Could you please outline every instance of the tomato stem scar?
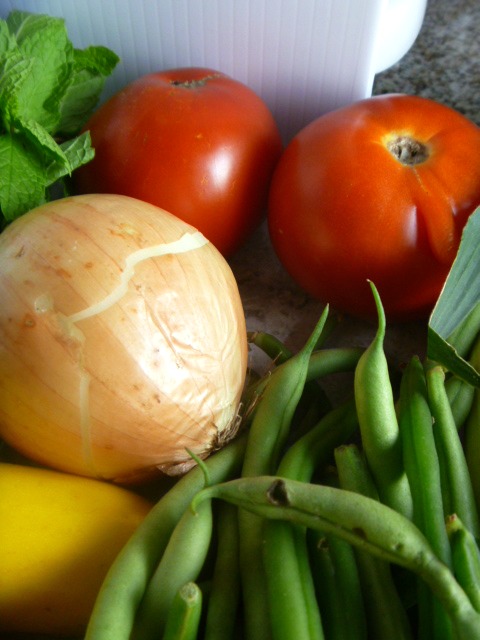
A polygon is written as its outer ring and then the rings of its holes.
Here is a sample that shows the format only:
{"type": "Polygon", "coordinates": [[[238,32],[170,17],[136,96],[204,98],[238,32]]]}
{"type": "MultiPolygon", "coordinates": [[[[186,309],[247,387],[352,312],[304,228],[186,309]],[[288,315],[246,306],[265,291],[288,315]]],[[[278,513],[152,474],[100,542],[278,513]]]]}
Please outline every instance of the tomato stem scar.
{"type": "Polygon", "coordinates": [[[412,166],[423,162],[427,160],[429,156],[428,147],[420,141],[405,135],[398,135],[388,141],[386,146],[389,152],[401,163],[408,166],[412,166]]]}
{"type": "Polygon", "coordinates": [[[213,73],[204,76],[200,78],[192,80],[173,80],[169,83],[174,86],[179,86],[187,89],[192,88],[192,89],[203,86],[209,81],[217,78],[221,77],[221,73],[213,73]]]}

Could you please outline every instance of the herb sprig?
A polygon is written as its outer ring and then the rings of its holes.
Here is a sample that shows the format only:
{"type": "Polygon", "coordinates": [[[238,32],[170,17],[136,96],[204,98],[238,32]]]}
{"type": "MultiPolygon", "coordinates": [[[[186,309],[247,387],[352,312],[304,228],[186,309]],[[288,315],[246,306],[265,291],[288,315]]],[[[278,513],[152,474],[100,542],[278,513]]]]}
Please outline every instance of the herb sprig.
{"type": "Polygon", "coordinates": [[[78,133],[98,103],[106,79],[113,71],[120,59],[114,52],[104,46],[92,46],[82,50],[75,48],[69,39],[64,20],[56,17],[13,10],[5,19],[0,21],[0,228],[34,207],[51,200],[58,191],[66,193],[68,189],[68,178],[76,168],[90,161],[94,155],[89,132],[78,133]]]}

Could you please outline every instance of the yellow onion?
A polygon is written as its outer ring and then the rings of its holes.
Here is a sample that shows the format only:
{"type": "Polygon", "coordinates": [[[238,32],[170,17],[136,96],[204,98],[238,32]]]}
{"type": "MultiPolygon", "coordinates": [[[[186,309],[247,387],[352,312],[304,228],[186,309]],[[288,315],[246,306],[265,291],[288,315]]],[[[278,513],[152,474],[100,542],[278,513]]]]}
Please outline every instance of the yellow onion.
{"type": "Polygon", "coordinates": [[[188,450],[203,458],[234,435],[247,364],[247,343],[244,313],[234,275],[222,255],[195,229],[164,210],[129,197],[112,195],[87,195],[62,199],[39,207],[13,222],[0,236],[0,437],[20,452],[41,463],[71,473],[121,481],[142,477],[156,469],[169,474],[184,473],[193,462],[188,450]]]}

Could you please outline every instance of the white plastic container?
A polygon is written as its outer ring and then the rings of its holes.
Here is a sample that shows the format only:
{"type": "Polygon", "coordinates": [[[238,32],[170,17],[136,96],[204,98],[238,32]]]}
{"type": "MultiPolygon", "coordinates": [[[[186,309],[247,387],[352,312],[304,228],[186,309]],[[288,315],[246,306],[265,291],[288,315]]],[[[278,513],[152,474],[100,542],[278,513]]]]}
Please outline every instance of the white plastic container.
{"type": "Polygon", "coordinates": [[[0,17],[5,17],[12,8],[64,17],[73,45],[82,48],[93,44],[109,46],[121,57],[121,63],[107,83],[104,98],[138,76],[148,72],[180,66],[203,66],[222,71],[247,84],[263,98],[271,109],[286,141],[306,124],[325,112],[371,95],[375,74],[397,62],[409,49],[419,33],[428,0],[0,0],[0,17]]]}

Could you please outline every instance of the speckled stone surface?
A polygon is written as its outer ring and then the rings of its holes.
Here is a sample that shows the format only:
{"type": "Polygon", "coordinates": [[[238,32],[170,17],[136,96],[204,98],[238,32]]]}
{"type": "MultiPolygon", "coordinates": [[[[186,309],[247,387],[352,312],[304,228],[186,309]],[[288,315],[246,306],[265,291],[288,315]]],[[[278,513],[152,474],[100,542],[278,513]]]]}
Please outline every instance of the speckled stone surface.
{"type": "Polygon", "coordinates": [[[480,125],[480,2],[476,0],[429,0],[422,29],[413,46],[400,62],[376,77],[373,93],[401,92],[420,95],[443,103],[456,109],[480,125]]]}
{"type": "MultiPolygon", "coordinates": [[[[476,0],[429,0],[422,29],[412,48],[397,64],[377,76],[374,85],[374,94],[397,92],[415,94],[431,98],[455,108],[480,125],[480,41],[478,37],[480,26],[480,2],[476,0]]],[[[323,305],[302,292],[284,271],[270,247],[266,226],[263,225],[244,248],[231,260],[231,265],[238,282],[244,305],[248,329],[269,331],[285,342],[292,349],[298,348],[303,344],[323,310],[323,305]]],[[[414,354],[423,355],[426,345],[426,322],[387,326],[386,351],[395,363],[400,363],[414,354]]],[[[371,339],[375,329],[374,325],[347,317],[341,317],[337,328],[329,340],[328,345],[366,346],[371,339]]],[[[254,348],[251,354],[252,365],[258,370],[269,362],[254,348]]]]}

